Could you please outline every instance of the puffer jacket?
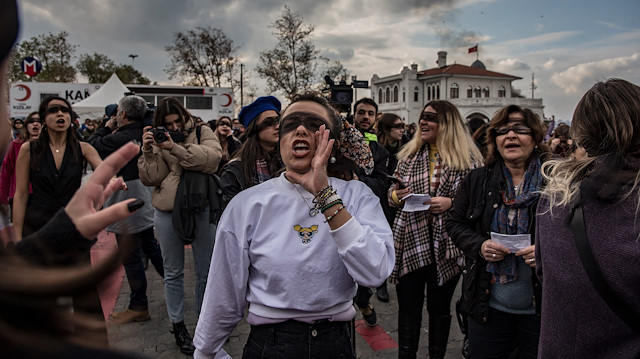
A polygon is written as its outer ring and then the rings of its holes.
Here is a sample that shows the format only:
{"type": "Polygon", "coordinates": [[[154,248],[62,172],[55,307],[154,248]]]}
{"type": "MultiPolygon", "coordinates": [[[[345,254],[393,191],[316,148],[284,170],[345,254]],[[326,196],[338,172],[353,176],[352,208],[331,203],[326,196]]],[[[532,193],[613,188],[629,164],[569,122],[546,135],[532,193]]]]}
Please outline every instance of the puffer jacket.
{"type": "Polygon", "coordinates": [[[215,174],[221,159],[222,150],[218,138],[208,126],[201,126],[201,136],[199,145],[192,119],[186,124],[185,139],[184,143],[177,143],[170,152],[154,146],[148,151],[143,150],[143,154],[138,161],[139,177],[143,184],[155,187],[152,194],[152,204],[156,209],[169,212],[173,210],[177,188],[180,181],[183,169],[211,174],[215,174]]]}
{"type": "MultiPolygon", "coordinates": [[[[459,186],[447,223],[447,231],[453,242],[465,255],[465,264],[463,269],[462,300],[462,309],[478,322],[486,323],[488,316],[492,274],[486,271],[487,262],[480,254],[480,249],[483,242],[490,238],[490,227],[495,210],[500,206],[502,201],[501,190],[504,186],[505,180],[499,163],[492,166],[476,169],[469,173],[459,186]]],[[[541,308],[542,289],[533,269],[530,274],[533,285],[535,306],[538,316],[541,308]]],[[[535,240],[535,224],[537,201],[529,209],[529,217],[531,221],[529,228],[533,245],[535,240]]]]}

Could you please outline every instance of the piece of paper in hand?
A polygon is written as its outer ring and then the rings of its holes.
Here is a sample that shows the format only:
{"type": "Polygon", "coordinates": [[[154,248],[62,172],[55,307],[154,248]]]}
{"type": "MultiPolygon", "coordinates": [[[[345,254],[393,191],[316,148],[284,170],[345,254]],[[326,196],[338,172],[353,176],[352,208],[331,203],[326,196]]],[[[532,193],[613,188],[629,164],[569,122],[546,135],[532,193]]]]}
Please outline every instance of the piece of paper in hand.
{"type": "Polygon", "coordinates": [[[403,211],[408,212],[425,211],[430,208],[430,204],[425,205],[424,202],[430,201],[431,197],[427,194],[410,194],[402,198],[404,202],[403,211]]]}
{"type": "Polygon", "coordinates": [[[510,235],[491,232],[491,238],[493,241],[506,247],[513,253],[514,253],[531,245],[531,234],[522,234],[510,235]]]}

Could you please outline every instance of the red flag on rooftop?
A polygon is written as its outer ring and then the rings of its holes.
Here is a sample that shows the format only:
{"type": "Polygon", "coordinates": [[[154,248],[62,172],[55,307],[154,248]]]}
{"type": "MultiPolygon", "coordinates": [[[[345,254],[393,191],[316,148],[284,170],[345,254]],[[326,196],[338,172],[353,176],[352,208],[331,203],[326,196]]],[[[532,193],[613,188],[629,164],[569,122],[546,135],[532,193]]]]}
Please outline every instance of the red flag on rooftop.
{"type": "Polygon", "coordinates": [[[475,47],[471,47],[468,49],[468,53],[470,53],[477,52],[478,50],[478,45],[473,46],[475,47]]]}

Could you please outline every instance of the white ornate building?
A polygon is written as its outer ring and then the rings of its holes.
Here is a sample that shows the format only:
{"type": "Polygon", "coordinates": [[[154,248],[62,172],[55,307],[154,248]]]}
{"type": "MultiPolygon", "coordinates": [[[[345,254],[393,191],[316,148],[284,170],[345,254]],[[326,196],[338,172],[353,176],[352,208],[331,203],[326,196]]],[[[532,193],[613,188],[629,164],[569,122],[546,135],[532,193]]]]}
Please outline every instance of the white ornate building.
{"type": "Polygon", "coordinates": [[[540,120],[544,119],[542,99],[530,99],[513,96],[512,81],[522,79],[519,77],[487,70],[482,62],[477,60],[470,66],[458,64],[446,65],[446,51],[439,51],[438,56],[438,67],[418,72],[418,64],[412,64],[410,69],[405,66],[400,74],[383,77],[373,74],[370,86],[372,97],[379,105],[379,112],[388,112],[397,114],[407,123],[414,123],[418,122],[419,115],[425,104],[434,99],[446,100],[456,105],[464,118],[468,120],[479,118],[487,122],[500,108],[513,104],[530,109],[539,115],[540,120]]]}

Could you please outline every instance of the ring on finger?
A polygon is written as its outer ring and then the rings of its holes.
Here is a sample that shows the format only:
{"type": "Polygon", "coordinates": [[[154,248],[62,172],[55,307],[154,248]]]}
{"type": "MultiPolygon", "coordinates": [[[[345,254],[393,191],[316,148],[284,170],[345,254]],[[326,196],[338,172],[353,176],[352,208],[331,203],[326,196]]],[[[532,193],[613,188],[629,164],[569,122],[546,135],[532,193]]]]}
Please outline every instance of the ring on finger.
{"type": "Polygon", "coordinates": [[[494,252],[492,255],[492,258],[496,258],[496,254],[494,252]]]}
{"type": "Polygon", "coordinates": [[[535,262],[535,258],[531,258],[530,260],[529,258],[529,263],[534,263],[535,262]]]}

